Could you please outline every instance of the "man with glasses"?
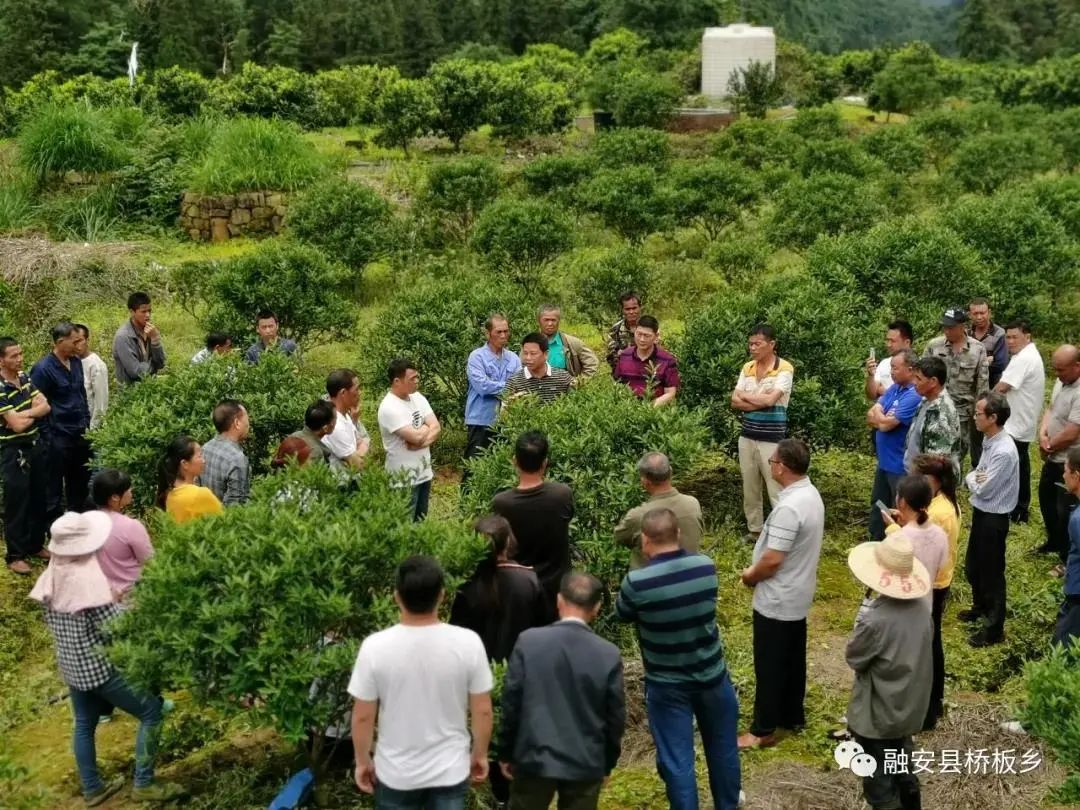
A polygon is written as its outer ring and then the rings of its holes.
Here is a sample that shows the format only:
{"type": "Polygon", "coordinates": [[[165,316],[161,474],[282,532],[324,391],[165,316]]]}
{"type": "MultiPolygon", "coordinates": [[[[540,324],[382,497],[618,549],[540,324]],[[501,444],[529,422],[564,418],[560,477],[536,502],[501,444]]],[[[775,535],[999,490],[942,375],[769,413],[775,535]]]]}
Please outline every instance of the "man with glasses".
{"type": "Polygon", "coordinates": [[[779,485],[770,474],[768,460],[776,450],[777,443],[787,436],[787,408],[789,403],[794,371],[791,364],[776,354],[776,333],[768,324],[758,324],[751,331],[748,344],[751,360],[743,366],[731,399],[732,406],[743,414],[739,444],[739,458],[743,489],[743,507],[748,530],[743,540],[756,544],[764,522],[762,482],[767,490],[771,504],[775,507],[779,493],[779,485]]]}
{"type": "Polygon", "coordinates": [[[800,730],[805,724],[807,617],[816,588],[817,569],[823,539],[825,510],[821,496],[808,477],[810,453],[805,443],[796,439],[783,439],[768,460],[772,478],[782,487],[776,506],[769,515],[753,553],[753,564],[741,573],[743,585],[753,588],[753,647],[756,689],[752,726],[738,740],[739,749],[771,746],[777,742],[776,729],[800,730]]]}

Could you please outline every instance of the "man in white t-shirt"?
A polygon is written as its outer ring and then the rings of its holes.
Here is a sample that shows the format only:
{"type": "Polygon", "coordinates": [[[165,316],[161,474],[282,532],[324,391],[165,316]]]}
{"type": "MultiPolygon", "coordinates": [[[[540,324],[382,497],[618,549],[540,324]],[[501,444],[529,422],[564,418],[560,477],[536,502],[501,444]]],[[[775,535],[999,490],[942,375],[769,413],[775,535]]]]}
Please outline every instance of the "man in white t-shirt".
{"type": "Polygon", "coordinates": [[[1010,359],[994,390],[1005,394],[1011,413],[1004,427],[1005,432],[1012,438],[1019,455],[1020,490],[1017,506],[1011,515],[1012,523],[1028,523],[1031,498],[1031,474],[1029,444],[1035,440],[1044,398],[1046,377],[1043,359],[1032,340],[1030,324],[1023,320],[1013,320],[1006,325],[1005,340],[1010,359]]]}
{"type": "Polygon", "coordinates": [[[866,375],[864,388],[866,396],[870,401],[875,402],[892,386],[893,382],[891,371],[891,359],[895,354],[904,349],[910,349],[913,341],[913,329],[909,321],[897,319],[888,324],[885,341],[887,354],[879,361],[872,355],[867,358],[865,369],[866,375]]]}
{"type": "Polygon", "coordinates": [[[335,408],[336,420],[330,433],[322,437],[321,442],[325,448],[332,467],[340,469],[361,469],[370,447],[370,435],[358,418],[360,406],[360,388],[358,374],[350,369],[337,369],[329,374],[326,383],[327,397],[335,408]]]}
{"type": "Polygon", "coordinates": [[[411,486],[410,504],[414,521],[422,520],[427,514],[433,473],[430,448],[436,441],[441,431],[441,425],[424,396],[418,393],[419,374],[414,365],[407,359],[395,359],[389,366],[388,374],[390,389],[384,397],[378,409],[378,422],[382,440],[386,453],[386,471],[402,478],[401,486],[411,486]]]}
{"type": "Polygon", "coordinates": [[[470,780],[482,783],[488,776],[488,749],[494,720],[490,693],[494,682],[482,641],[474,631],[440,622],[437,611],[444,595],[444,575],[437,561],[429,556],[412,556],[401,563],[397,570],[394,598],[400,610],[399,623],[363,640],[347,691],[355,698],[351,721],[356,760],[355,781],[362,792],[375,795],[375,808],[424,808],[428,810],[463,810],[470,780]],[[379,733],[373,761],[371,751],[377,714],[379,733]],[[466,718],[471,715],[471,740],[466,718]]]}

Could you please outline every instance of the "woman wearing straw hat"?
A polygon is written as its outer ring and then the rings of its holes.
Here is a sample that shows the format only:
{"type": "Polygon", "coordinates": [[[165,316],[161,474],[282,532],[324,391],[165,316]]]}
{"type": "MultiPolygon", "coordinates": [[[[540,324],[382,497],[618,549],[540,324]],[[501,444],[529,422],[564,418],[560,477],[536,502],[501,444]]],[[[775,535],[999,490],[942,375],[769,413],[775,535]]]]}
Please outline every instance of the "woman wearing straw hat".
{"type": "Polygon", "coordinates": [[[140,720],[135,747],[135,777],[132,795],[136,801],[168,801],[185,794],[179,785],[154,781],[154,761],[163,715],[161,697],[135,692],[99,651],[105,642],[104,626],[122,611],[114,601],[112,589],[96,558],[96,552],[107,542],[113,523],[105,512],[94,511],[81,514],[68,512],[51,524],[51,561],[29,595],[45,605],[45,619],[53,635],[61,677],[69,688],[75,723],[73,746],[82,791],[87,806],[98,806],[120,790],[125,779],[121,776],[106,784],[102,781],[96,759],[95,734],[99,718],[117,707],[140,720]]]}
{"type": "Polygon", "coordinates": [[[865,542],[851,549],[847,563],[857,579],[869,588],[846,648],[846,660],[856,675],[847,712],[848,724],[856,740],[876,762],[876,771],[863,779],[864,798],[874,810],[918,810],[921,804],[918,778],[912,773],[887,773],[883,765],[888,751],[898,760],[902,750],[910,762],[913,734],[921,729],[929,704],[932,678],[932,629],[930,600],[931,578],[926,568],[915,556],[910,539],[896,532],[880,542],[865,542]]]}

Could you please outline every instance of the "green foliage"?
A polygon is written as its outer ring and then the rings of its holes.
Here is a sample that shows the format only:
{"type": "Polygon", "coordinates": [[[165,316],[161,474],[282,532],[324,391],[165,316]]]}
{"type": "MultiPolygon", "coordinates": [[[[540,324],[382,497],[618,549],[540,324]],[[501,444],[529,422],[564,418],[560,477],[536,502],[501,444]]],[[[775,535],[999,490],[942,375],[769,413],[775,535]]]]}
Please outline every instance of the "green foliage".
{"type": "Polygon", "coordinates": [[[769,63],[753,60],[745,67],[740,67],[731,74],[727,86],[728,94],[733,101],[738,112],[751,118],[764,119],[769,108],[775,106],[782,96],[783,90],[780,80],[769,63]]]}
{"type": "Polygon", "coordinates": [[[878,163],[862,152],[854,142],[846,139],[835,139],[831,140],[807,140],[798,149],[794,157],[794,164],[805,177],[818,173],[846,174],[858,178],[863,178],[871,174],[879,167],[878,163]]]}
{"type": "Polygon", "coordinates": [[[939,58],[926,43],[913,43],[891,55],[884,68],[875,76],[867,104],[874,109],[908,114],[937,105],[944,97],[944,89],[939,69],[939,58]]]}
{"type": "Polygon", "coordinates": [[[1062,224],[1073,240],[1080,242],[1080,174],[1071,174],[1066,176],[1041,179],[1033,183],[1030,187],[1038,204],[1062,224]]]}
{"type": "Polygon", "coordinates": [[[498,169],[494,162],[485,158],[467,158],[459,161],[435,163],[429,170],[426,184],[418,201],[421,210],[435,215],[453,238],[463,240],[480,212],[498,196],[500,183],[498,169]]]}
{"type": "Polygon", "coordinates": [[[798,139],[792,133],[790,129],[773,122],[750,119],[741,119],[734,122],[716,137],[712,146],[715,156],[739,162],[751,169],[761,169],[765,167],[784,163],[790,159],[791,154],[798,145],[798,139]]]}
{"type": "Polygon", "coordinates": [[[576,310],[601,333],[605,332],[613,321],[613,313],[617,312],[619,296],[628,291],[637,292],[647,308],[656,273],[654,266],[641,251],[630,247],[590,249],[574,256],[569,265],[569,270],[576,310]]]}
{"type": "Polygon", "coordinates": [[[535,291],[539,287],[544,268],[561,253],[569,249],[573,242],[573,231],[570,221],[557,206],[544,201],[504,198],[486,207],[479,217],[471,240],[473,247],[479,251],[492,271],[509,270],[508,275],[526,291],[535,291]]]}
{"type": "Polygon", "coordinates": [[[491,63],[460,60],[447,60],[435,64],[428,73],[427,79],[430,84],[438,111],[434,123],[435,131],[450,139],[457,150],[464,136],[487,122],[489,109],[496,91],[498,68],[491,63]]]}
{"type": "Polygon", "coordinates": [[[262,242],[257,250],[221,262],[180,264],[173,278],[186,293],[204,305],[202,322],[207,331],[223,331],[239,339],[253,334],[254,318],[258,310],[269,309],[277,314],[282,334],[301,342],[343,337],[354,324],[350,303],[342,295],[353,275],[349,270],[331,260],[317,248],[283,239],[262,242]]]}
{"type": "Polygon", "coordinates": [[[325,125],[339,126],[376,123],[378,106],[382,95],[388,87],[399,79],[400,75],[396,69],[372,65],[350,65],[336,69],[315,74],[313,78],[320,111],[320,117],[325,125]]]}
{"type": "Polygon", "coordinates": [[[929,148],[925,138],[911,126],[886,126],[875,130],[860,140],[859,145],[868,155],[881,161],[890,172],[905,176],[913,174],[923,168],[929,158],[929,148]]]}
{"type": "Polygon", "coordinates": [[[82,105],[44,107],[26,121],[19,134],[19,158],[22,164],[40,183],[57,174],[72,171],[90,173],[103,172],[118,168],[125,162],[128,154],[105,112],[82,105]]]}
{"type": "Polygon", "coordinates": [[[668,192],[660,184],[657,172],[649,166],[628,164],[624,169],[602,169],[581,186],[579,197],[586,208],[599,214],[605,225],[613,229],[631,242],[639,243],[650,233],[663,229],[667,224],[670,207],[668,192]]]}
{"type": "Polygon", "coordinates": [[[525,70],[515,66],[505,67],[498,66],[494,73],[494,83],[485,116],[492,125],[494,134],[503,137],[522,139],[531,134],[549,134],[565,130],[573,121],[575,106],[564,84],[542,79],[536,80],[525,70]]]}
{"type": "MultiPolygon", "coordinates": [[[[1029,197],[1004,191],[990,197],[966,197],[947,209],[943,219],[978,256],[993,276],[994,282],[987,292],[993,297],[995,308],[1003,316],[1030,318],[1035,329],[1046,329],[1055,325],[1064,293],[1080,284],[1080,256],[1064,227],[1029,197]]],[[[941,276],[936,276],[938,285],[942,282],[941,276]]]]}
{"type": "Polygon", "coordinates": [[[328,255],[358,271],[375,258],[390,251],[395,241],[391,208],[389,203],[369,186],[337,175],[331,175],[308,189],[289,207],[287,222],[290,232],[298,238],[321,249],[328,255]]]}
{"type": "Polygon", "coordinates": [[[989,133],[974,136],[960,143],[955,150],[948,171],[949,176],[957,181],[964,190],[986,194],[994,191],[1009,181],[1051,169],[1061,161],[1061,148],[1032,133],[989,133]]]}
{"type": "Polygon", "coordinates": [[[730,237],[712,242],[705,254],[706,261],[720,272],[729,283],[749,283],[767,269],[769,258],[772,252],[771,246],[758,235],[737,234],[730,237]]]}
{"type": "Polygon", "coordinates": [[[514,341],[533,330],[535,312],[518,287],[498,277],[464,272],[457,261],[431,269],[420,281],[407,287],[393,298],[387,309],[369,329],[360,344],[365,348],[359,360],[366,381],[376,392],[386,386],[386,368],[393,358],[408,357],[416,364],[423,378],[423,392],[443,422],[458,423],[462,420],[468,385],[465,360],[470,352],[486,340],[482,325],[491,313],[500,312],[508,318],[514,341]]]}
{"type": "Polygon", "coordinates": [[[620,75],[611,89],[611,105],[615,120],[620,127],[646,127],[661,129],[670,119],[683,94],[677,83],[670,77],[641,70],[631,70],[620,75]]]}
{"type": "Polygon", "coordinates": [[[327,162],[301,134],[295,126],[280,120],[241,117],[223,121],[213,132],[202,159],[194,164],[190,173],[190,190],[206,193],[232,193],[251,190],[269,190],[294,191],[312,183],[327,171],[327,162]]]}
{"type": "Polygon", "coordinates": [[[671,171],[672,205],[677,220],[681,223],[691,223],[701,228],[712,239],[716,239],[724,228],[738,220],[743,212],[751,207],[757,200],[761,191],[759,184],[751,172],[738,164],[719,160],[710,160],[679,163],[671,171]]]}
{"type": "Polygon", "coordinates": [[[210,100],[210,82],[198,73],[184,69],[178,66],[172,66],[154,72],[149,94],[152,105],[164,115],[170,117],[193,117],[201,114],[210,100]]]}
{"type": "Polygon", "coordinates": [[[1021,721],[1026,729],[1049,744],[1054,750],[1057,759],[1070,770],[1069,776],[1065,784],[1057,791],[1056,800],[1069,805],[1080,802],[1080,646],[1075,645],[1067,649],[1058,644],[1044,660],[1028,662],[1024,668],[1028,704],[1023,709],[1021,721]]]}
{"type": "Polygon", "coordinates": [[[0,223],[0,233],[18,230],[30,224],[33,215],[34,203],[32,182],[22,177],[5,178],[0,174],[0,223]]]}
{"type": "Polygon", "coordinates": [[[376,101],[374,117],[381,128],[376,140],[385,145],[398,146],[407,151],[410,141],[431,131],[438,109],[430,86],[425,79],[397,79],[389,82],[376,101]]]}
{"type": "Polygon", "coordinates": [[[473,569],[483,550],[477,537],[460,524],[431,519],[415,524],[409,519],[406,490],[393,488],[380,470],[368,470],[346,489],[325,465],[307,465],[255,483],[251,504],[228,509],[225,515],[180,526],[163,520],[155,540],[162,553],[145,569],[131,607],[117,623],[111,654],[133,682],[148,687],[189,689],[200,704],[205,704],[229,716],[244,712],[257,722],[271,723],[289,742],[300,743],[311,728],[325,728],[346,714],[352,702],[346,691],[359,640],[396,620],[391,584],[399,561],[416,553],[437,557],[447,573],[447,592],[452,594],[473,569]]]}
{"type": "Polygon", "coordinates": [[[650,167],[663,170],[671,159],[671,147],[667,134],[648,128],[620,128],[599,133],[592,146],[592,152],[601,166],[605,168],[616,169],[627,167],[650,167]]]}
{"type": "Polygon", "coordinates": [[[283,66],[265,67],[249,62],[244,64],[240,71],[224,81],[214,82],[211,86],[211,101],[215,108],[227,116],[250,116],[258,118],[278,118],[293,122],[305,128],[315,128],[324,124],[319,115],[319,101],[315,84],[311,76],[283,66]]]}
{"type": "Polygon", "coordinates": [[[800,110],[794,119],[788,126],[790,132],[806,140],[830,140],[842,138],[848,133],[838,109],[834,105],[812,109],[800,110]]]}
{"type": "Polygon", "coordinates": [[[534,194],[549,195],[561,202],[569,202],[575,186],[591,177],[596,169],[596,162],[592,155],[580,154],[560,154],[541,157],[529,162],[522,170],[522,176],[529,191],[534,194]]]}
{"type": "Polygon", "coordinates": [[[807,247],[820,235],[857,231],[867,229],[884,214],[884,206],[874,188],[850,176],[832,173],[820,173],[807,178],[797,178],[785,184],[777,193],[772,214],[767,223],[767,233],[771,242],[776,246],[807,247]]]}
{"type": "Polygon", "coordinates": [[[730,396],[746,358],[746,337],[756,323],[770,323],[777,329],[777,352],[795,367],[795,380],[788,414],[791,433],[816,446],[852,446],[864,439],[864,432],[857,429],[862,413],[861,377],[853,373],[861,361],[866,328],[854,314],[859,311],[851,297],[804,275],[787,274],[767,277],[756,289],[731,291],[692,313],[687,319],[684,338],[675,345],[683,381],[680,400],[707,409],[709,425],[718,443],[732,451],[739,433],[738,415],[730,405],[730,396]]]}
{"type": "MultiPolygon", "coordinates": [[[[618,587],[628,563],[628,552],[611,541],[611,531],[625,512],[643,500],[635,464],[647,450],[667,453],[676,472],[688,470],[703,454],[706,435],[700,413],[682,408],[652,408],[635,397],[626,387],[602,377],[547,406],[528,398],[507,407],[495,424],[499,437],[491,450],[468,463],[472,474],[469,488],[463,493],[462,510],[469,516],[489,514],[492,496],[515,483],[511,461],[514,439],[527,430],[540,430],[547,436],[552,450],[547,477],[569,484],[574,489],[576,518],[571,525],[572,556],[578,564],[602,580],[611,593],[618,587]]],[[[602,619],[599,631],[618,638],[615,627],[602,619]]]]}
{"type": "Polygon", "coordinates": [[[267,353],[256,366],[247,364],[239,356],[193,365],[181,362],[167,374],[159,374],[124,390],[111,406],[103,424],[89,435],[100,466],[125,470],[132,478],[136,506],[144,509],[153,503],[157,490],[159,465],[170,442],[178,435],[187,434],[204,443],[216,434],[210,415],[218,402],[227,398],[243,401],[251,417],[251,433],[244,446],[254,474],[265,473],[278,442],[302,424],[305,408],[319,396],[323,382],[298,370],[291,360],[278,353],[267,353]]]}

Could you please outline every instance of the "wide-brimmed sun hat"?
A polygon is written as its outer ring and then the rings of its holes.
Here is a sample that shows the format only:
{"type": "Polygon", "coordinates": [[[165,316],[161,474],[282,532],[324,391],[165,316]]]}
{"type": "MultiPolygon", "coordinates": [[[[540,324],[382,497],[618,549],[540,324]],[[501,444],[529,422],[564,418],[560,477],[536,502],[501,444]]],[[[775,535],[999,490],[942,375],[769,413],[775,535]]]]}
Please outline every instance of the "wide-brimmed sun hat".
{"type": "Polygon", "coordinates": [[[50,547],[51,555],[49,564],[30,593],[30,598],[43,603],[60,613],[73,613],[114,602],[114,597],[110,585],[98,562],[95,552],[106,543],[112,528],[112,519],[101,510],[84,513],[66,513],[52,523],[50,547]]]}
{"type": "Polygon", "coordinates": [[[112,520],[105,512],[96,510],[84,513],[68,512],[53,522],[50,531],[49,551],[53,555],[73,557],[81,556],[95,552],[105,544],[112,530],[112,520]]]}
{"type": "Polygon", "coordinates": [[[930,593],[931,585],[927,568],[915,557],[911,541],[899,533],[893,533],[880,542],[871,541],[859,544],[849,551],[848,565],[857,579],[871,589],[887,597],[906,600],[920,598],[930,593]]]}

